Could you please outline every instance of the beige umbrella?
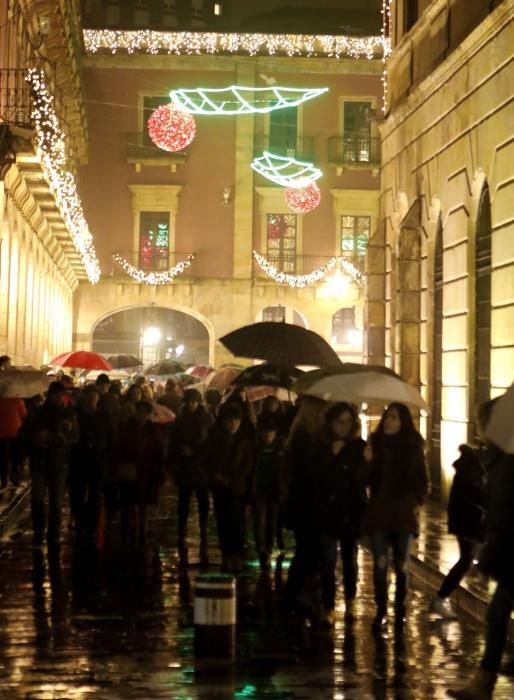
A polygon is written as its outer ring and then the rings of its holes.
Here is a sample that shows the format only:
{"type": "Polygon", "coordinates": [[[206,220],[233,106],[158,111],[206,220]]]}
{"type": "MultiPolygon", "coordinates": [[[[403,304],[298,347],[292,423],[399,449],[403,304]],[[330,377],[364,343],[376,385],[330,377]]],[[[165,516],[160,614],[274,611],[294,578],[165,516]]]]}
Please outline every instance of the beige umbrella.
{"type": "Polygon", "coordinates": [[[514,454],[514,382],[509,389],[495,401],[485,433],[486,438],[507,454],[514,454]]]}
{"type": "Polygon", "coordinates": [[[12,368],[0,372],[0,396],[3,398],[29,398],[37,395],[46,392],[52,379],[44,373],[34,369],[25,368],[23,369],[12,368]]]}

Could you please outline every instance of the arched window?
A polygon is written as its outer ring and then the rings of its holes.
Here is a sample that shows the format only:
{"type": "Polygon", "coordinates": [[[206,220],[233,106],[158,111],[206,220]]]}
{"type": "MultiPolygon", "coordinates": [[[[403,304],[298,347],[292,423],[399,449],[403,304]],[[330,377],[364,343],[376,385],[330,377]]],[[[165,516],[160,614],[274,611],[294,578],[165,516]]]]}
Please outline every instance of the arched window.
{"type": "Polygon", "coordinates": [[[432,432],[430,464],[432,487],[435,494],[439,493],[441,484],[441,429],[442,407],[442,362],[443,348],[442,344],[443,328],[443,246],[441,217],[439,219],[436,232],[434,267],[434,311],[433,334],[433,386],[432,409],[432,432]]]}
{"type": "Polygon", "coordinates": [[[475,372],[474,403],[476,407],[490,399],[491,369],[491,248],[492,238],[490,194],[486,184],[482,191],[479,204],[476,229],[475,276],[476,302],[475,327],[475,372]]]}
{"type": "Polygon", "coordinates": [[[295,309],[289,306],[277,305],[273,305],[264,308],[258,315],[256,321],[275,322],[285,322],[307,328],[306,322],[303,316],[295,309]]]}

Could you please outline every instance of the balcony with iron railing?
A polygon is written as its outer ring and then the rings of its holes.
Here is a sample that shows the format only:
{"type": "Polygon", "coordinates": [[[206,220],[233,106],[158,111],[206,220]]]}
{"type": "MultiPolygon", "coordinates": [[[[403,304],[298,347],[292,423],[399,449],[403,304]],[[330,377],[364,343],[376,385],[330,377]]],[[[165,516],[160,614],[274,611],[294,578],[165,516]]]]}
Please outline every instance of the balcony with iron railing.
{"type": "MultiPolygon", "coordinates": [[[[320,268],[324,267],[335,256],[295,255],[289,255],[285,254],[277,256],[262,254],[264,258],[280,272],[287,274],[300,275],[307,275],[320,268]]],[[[341,259],[351,263],[360,274],[364,274],[365,270],[365,256],[345,253],[340,255],[341,259]]],[[[253,272],[254,279],[263,279],[268,278],[266,274],[260,267],[258,263],[254,259],[253,272]]]]}
{"type": "MultiPolygon", "coordinates": [[[[169,270],[179,263],[185,261],[193,254],[188,252],[171,251],[164,249],[156,249],[149,253],[144,254],[138,250],[117,250],[113,252],[111,268],[111,276],[126,276],[126,273],[120,264],[114,260],[114,255],[125,260],[130,265],[139,270],[150,273],[164,272],[169,270]]],[[[180,275],[180,277],[189,277],[193,276],[194,258],[190,264],[180,275]]]]}
{"type": "Polygon", "coordinates": [[[127,162],[135,165],[137,170],[141,165],[168,166],[174,171],[177,165],[180,165],[186,162],[188,155],[188,148],[178,152],[172,152],[166,151],[156,146],[152,141],[145,130],[140,132],[130,132],[125,135],[126,158],[127,162]]]}
{"type": "Polygon", "coordinates": [[[271,140],[269,135],[261,134],[254,137],[254,154],[256,157],[261,156],[264,151],[268,151],[277,155],[290,157],[305,161],[312,161],[314,157],[314,138],[306,136],[300,137],[293,141],[285,140],[283,144],[275,143],[271,140]]]}
{"type": "Polygon", "coordinates": [[[33,95],[29,84],[26,79],[27,71],[23,69],[0,69],[0,124],[30,128],[32,125],[32,105],[33,95]]]}
{"type": "Polygon", "coordinates": [[[380,166],[381,159],[380,138],[356,133],[346,133],[343,137],[336,136],[330,137],[328,143],[328,158],[330,165],[337,167],[348,168],[360,168],[375,169],[380,166]]]}

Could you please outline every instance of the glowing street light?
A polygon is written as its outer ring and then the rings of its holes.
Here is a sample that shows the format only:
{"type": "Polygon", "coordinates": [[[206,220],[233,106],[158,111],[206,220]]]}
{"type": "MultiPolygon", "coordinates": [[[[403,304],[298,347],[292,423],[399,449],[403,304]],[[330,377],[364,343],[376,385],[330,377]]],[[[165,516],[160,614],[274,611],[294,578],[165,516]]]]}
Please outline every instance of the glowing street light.
{"type": "Polygon", "coordinates": [[[144,345],[157,345],[161,338],[161,330],[156,327],[148,327],[143,334],[143,341],[144,345]]]}

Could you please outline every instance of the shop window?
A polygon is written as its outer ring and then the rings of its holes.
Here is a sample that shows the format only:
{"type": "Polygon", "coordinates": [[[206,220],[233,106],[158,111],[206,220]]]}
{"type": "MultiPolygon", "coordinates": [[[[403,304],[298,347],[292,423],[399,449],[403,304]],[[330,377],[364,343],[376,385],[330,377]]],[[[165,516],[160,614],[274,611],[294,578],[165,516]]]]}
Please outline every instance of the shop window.
{"type": "Polygon", "coordinates": [[[142,270],[163,270],[168,269],[170,229],[170,212],[155,212],[141,211],[140,216],[139,251],[139,265],[142,270]]]}
{"type": "Polygon", "coordinates": [[[297,219],[296,215],[286,214],[268,214],[266,222],[267,228],[267,254],[268,260],[282,272],[295,274],[296,270],[297,223],[297,219]]]}

